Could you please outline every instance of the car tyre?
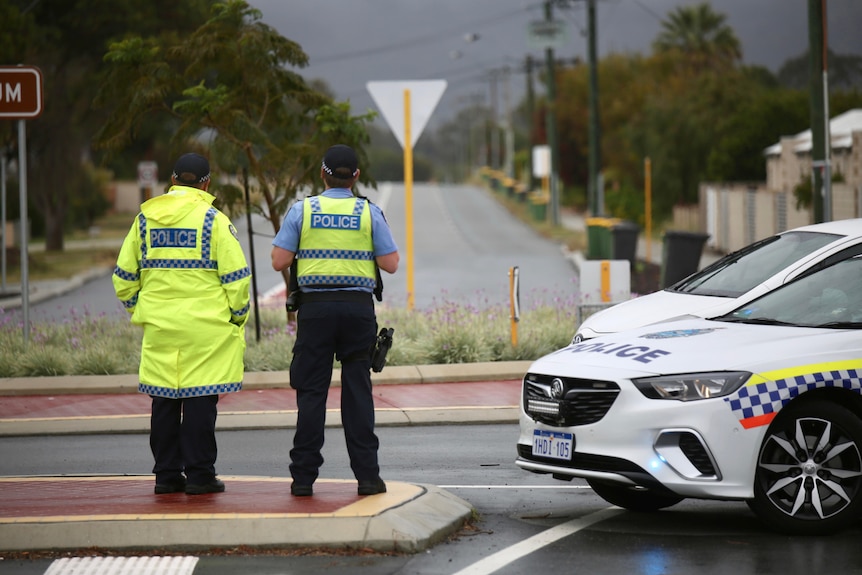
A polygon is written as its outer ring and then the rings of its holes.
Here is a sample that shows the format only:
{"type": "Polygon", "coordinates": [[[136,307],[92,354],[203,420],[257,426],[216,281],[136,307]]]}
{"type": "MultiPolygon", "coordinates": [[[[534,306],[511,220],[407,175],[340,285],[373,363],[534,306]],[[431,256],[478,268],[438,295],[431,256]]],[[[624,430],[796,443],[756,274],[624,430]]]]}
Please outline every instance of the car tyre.
{"type": "Polygon", "coordinates": [[[682,497],[658,493],[652,490],[597,480],[589,479],[588,483],[595,493],[609,503],[632,511],[645,512],[652,512],[675,505],[685,498],[682,497]]]}
{"type": "Polygon", "coordinates": [[[755,476],[754,499],[747,502],[752,511],[771,528],[784,533],[802,535],[821,535],[833,533],[858,520],[862,498],[862,420],[853,412],[838,404],[824,401],[813,401],[788,409],[777,416],[768,429],[758,456],[755,476]]]}

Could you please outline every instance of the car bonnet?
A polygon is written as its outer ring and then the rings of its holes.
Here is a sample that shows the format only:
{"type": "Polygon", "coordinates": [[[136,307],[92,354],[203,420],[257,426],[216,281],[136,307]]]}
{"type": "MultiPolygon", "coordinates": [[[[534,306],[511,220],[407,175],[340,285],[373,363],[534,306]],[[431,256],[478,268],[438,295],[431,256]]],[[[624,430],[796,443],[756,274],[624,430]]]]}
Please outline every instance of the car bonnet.
{"type": "Polygon", "coordinates": [[[579,372],[604,373],[605,378],[628,378],[649,375],[713,371],[742,370],[756,372],[789,366],[859,357],[860,341],[859,331],[821,329],[743,324],[696,319],[688,319],[649,326],[600,337],[565,347],[539,359],[532,364],[529,371],[578,377],[579,372]]]}
{"type": "Polygon", "coordinates": [[[713,313],[718,314],[737,306],[735,299],[720,297],[676,293],[663,290],[629,300],[618,304],[589,316],[582,323],[578,331],[589,329],[598,334],[611,334],[652,324],[685,315],[694,315],[700,317],[705,317],[713,313]]]}

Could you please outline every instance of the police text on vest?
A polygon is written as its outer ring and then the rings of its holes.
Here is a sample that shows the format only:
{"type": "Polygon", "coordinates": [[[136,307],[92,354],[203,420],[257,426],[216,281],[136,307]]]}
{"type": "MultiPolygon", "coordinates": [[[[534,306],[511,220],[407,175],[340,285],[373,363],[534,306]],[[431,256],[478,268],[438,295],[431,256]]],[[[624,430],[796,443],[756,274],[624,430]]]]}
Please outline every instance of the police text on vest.
{"type": "Polygon", "coordinates": [[[196,247],[197,237],[197,230],[193,229],[169,228],[155,228],[150,230],[150,244],[152,248],[166,247],[173,248],[192,248],[196,247]]]}
{"type": "Polygon", "coordinates": [[[311,215],[311,227],[319,229],[360,230],[360,216],[354,215],[347,215],[325,214],[315,213],[311,215]]]}

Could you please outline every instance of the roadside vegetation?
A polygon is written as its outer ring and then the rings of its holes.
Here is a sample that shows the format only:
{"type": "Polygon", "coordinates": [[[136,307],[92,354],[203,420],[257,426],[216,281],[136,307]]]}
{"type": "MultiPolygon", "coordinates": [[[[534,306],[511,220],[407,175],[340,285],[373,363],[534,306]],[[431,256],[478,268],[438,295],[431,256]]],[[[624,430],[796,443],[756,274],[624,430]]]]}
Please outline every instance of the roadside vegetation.
{"type": "MultiPolygon", "coordinates": [[[[518,344],[513,346],[508,302],[492,305],[477,294],[477,304],[444,301],[430,310],[408,310],[402,307],[379,306],[378,325],[394,328],[394,344],[387,357],[387,365],[451,364],[495,361],[532,360],[568,344],[574,332],[576,316],[576,302],[571,298],[537,298],[548,302],[523,310],[517,328],[518,344]]],[[[138,373],[142,330],[122,319],[71,310],[65,321],[58,323],[32,323],[30,333],[30,342],[24,346],[21,324],[5,319],[0,309],[0,377],[31,377],[69,375],[109,375],[138,373]]],[[[286,322],[284,309],[260,309],[260,340],[257,341],[254,317],[246,326],[246,371],[288,371],[295,337],[295,324],[286,322]]]]}
{"type": "MultiPolygon", "coordinates": [[[[387,357],[388,366],[469,363],[493,361],[532,360],[567,345],[576,329],[579,294],[522,293],[520,321],[516,325],[517,345],[513,345],[509,301],[479,292],[468,302],[454,301],[444,293],[440,295],[432,309],[410,310],[396,302],[378,306],[378,325],[394,328],[394,344],[387,357]]],[[[32,377],[66,375],[109,375],[138,373],[142,330],[122,318],[93,315],[85,310],[70,310],[61,323],[31,322],[30,343],[24,346],[21,324],[7,317],[0,308],[0,377],[32,377]]],[[[283,371],[289,368],[295,336],[295,325],[288,322],[283,308],[263,308],[259,310],[260,338],[258,342],[255,320],[251,317],[246,327],[246,371],[283,371]]],[[[67,249],[61,254],[40,249],[43,240],[36,238],[30,256],[30,276],[33,280],[68,278],[97,265],[114,265],[117,249],[73,249],[74,242],[66,241],[67,249]]],[[[526,205],[495,193],[495,198],[513,215],[550,240],[565,244],[572,250],[583,250],[586,246],[585,234],[537,220],[529,214],[526,205]]],[[[126,235],[131,220],[129,214],[109,214],[96,219],[91,230],[71,232],[66,239],[120,239],[126,235]]],[[[20,283],[18,265],[8,267],[7,281],[12,285],[20,283]]]]}

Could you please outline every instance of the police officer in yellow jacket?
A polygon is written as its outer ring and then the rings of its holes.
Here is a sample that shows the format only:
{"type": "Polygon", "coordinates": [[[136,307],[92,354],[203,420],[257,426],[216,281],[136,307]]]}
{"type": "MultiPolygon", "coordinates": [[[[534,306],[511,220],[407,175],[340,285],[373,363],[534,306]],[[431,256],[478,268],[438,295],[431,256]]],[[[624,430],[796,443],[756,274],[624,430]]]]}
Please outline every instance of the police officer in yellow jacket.
{"type": "Polygon", "coordinates": [[[358,495],[370,495],[385,492],[387,487],[379,475],[378,453],[379,442],[374,430],[374,407],[370,375],[371,363],[370,352],[376,341],[377,325],[372,293],[376,285],[376,266],[391,274],[397,270],[399,255],[389,227],[380,208],[350,191],[359,178],[358,160],[354,150],[344,145],[335,145],[325,152],[320,174],[327,188],[323,193],[293,204],[273,242],[272,265],[277,272],[289,268],[296,257],[300,302],[297,317],[297,333],[290,370],[290,384],[296,391],[298,414],[293,446],[290,452],[291,492],[294,496],[311,496],[321,465],[327,397],[333,371],[333,357],[341,362],[341,415],[351,468],[358,482],[358,495]]]}
{"type": "Polygon", "coordinates": [[[215,427],[219,394],[240,391],[244,372],[244,326],[248,318],[250,271],[235,229],[228,217],[212,206],[215,197],[207,192],[211,171],[207,159],[191,152],[177,159],[169,192],[145,201],[123,243],[112,279],[117,296],[131,316],[131,323],[144,327],[139,372],[139,391],[152,397],[150,444],[155,459],[156,494],[183,492],[192,495],[221,492],[226,488],[215,472],[217,450],[215,427]]]}

